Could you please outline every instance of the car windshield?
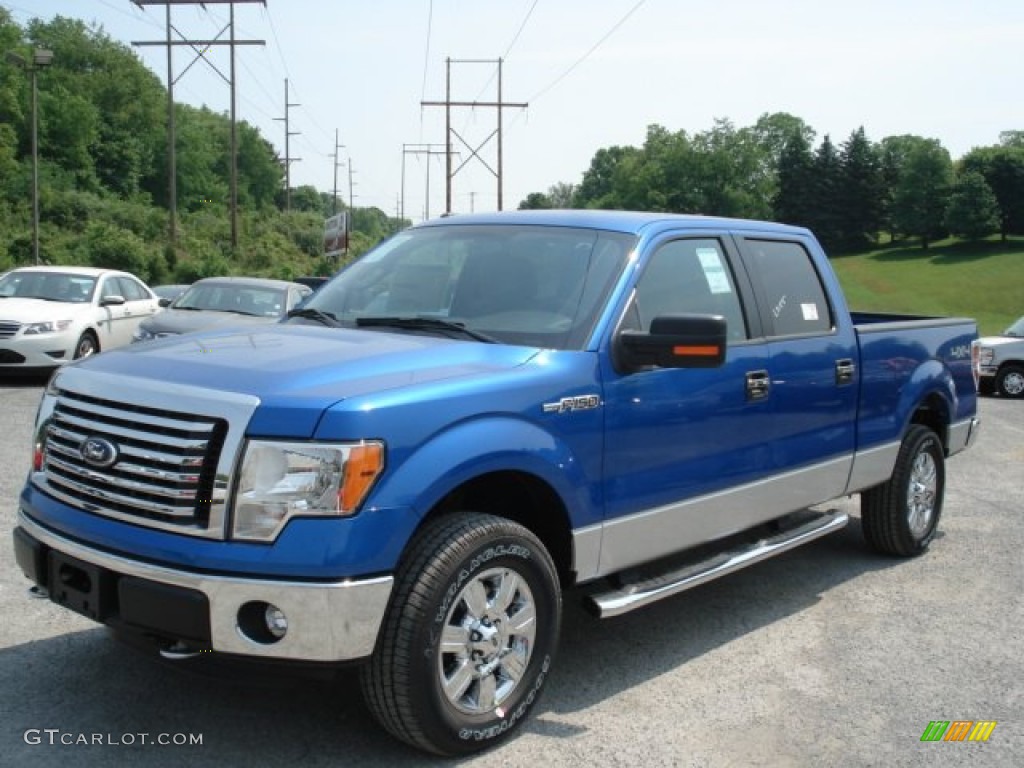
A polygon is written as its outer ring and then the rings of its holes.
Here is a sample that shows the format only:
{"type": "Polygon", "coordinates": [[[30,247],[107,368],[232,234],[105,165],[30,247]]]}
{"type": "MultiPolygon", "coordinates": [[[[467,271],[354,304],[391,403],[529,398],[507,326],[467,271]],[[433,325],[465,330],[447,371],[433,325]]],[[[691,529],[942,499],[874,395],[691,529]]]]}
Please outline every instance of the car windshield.
{"type": "MultiPolygon", "coordinates": [[[[592,332],[598,312],[633,247],[636,238],[620,233],[559,227],[451,224],[409,230],[398,234],[345,269],[304,304],[305,309],[319,311],[344,326],[417,333],[431,333],[469,339],[484,337],[498,342],[561,349],[581,349],[592,332]],[[446,323],[407,322],[411,318],[442,320],[446,323]],[[465,328],[470,334],[452,334],[452,324],[465,328]]],[[[289,322],[317,323],[307,311],[289,322]]]]}
{"type": "Polygon", "coordinates": [[[79,303],[87,303],[91,300],[96,281],[95,277],[79,274],[29,270],[10,272],[0,277],[0,298],[30,298],[56,302],[79,303]]]}
{"type": "Polygon", "coordinates": [[[285,292],[280,289],[247,284],[220,283],[195,283],[171,305],[176,309],[226,312],[263,317],[282,317],[286,307],[285,292]]]}
{"type": "Polygon", "coordinates": [[[1004,335],[1015,337],[1024,337],[1024,317],[1021,317],[1004,332],[1004,335]]]}

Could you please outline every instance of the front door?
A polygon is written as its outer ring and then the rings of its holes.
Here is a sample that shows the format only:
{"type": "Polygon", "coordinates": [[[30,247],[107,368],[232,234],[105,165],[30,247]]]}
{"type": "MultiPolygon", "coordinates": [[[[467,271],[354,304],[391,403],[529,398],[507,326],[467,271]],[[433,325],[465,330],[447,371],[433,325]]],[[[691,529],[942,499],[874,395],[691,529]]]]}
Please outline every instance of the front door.
{"type": "Polygon", "coordinates": [[[728,347],[723,367],[711,369],[653,369],[630,373],[615,371],[609,362],[605,377],[606,424],[605,495],[606,514],[599,569],[605,574],[714,538],[740,531],[760,521],[763,509],[750,501],[759,494],[759,485],[776,469],[772,445],[776,430],[774,406],[766,388],[770,354],[748,281],[729,237],[723,232],[717,236],[666,238],[651,250],[618,327],[648,330],[654,316],[678,313],[721,314],[728,322],[728,347]]]}

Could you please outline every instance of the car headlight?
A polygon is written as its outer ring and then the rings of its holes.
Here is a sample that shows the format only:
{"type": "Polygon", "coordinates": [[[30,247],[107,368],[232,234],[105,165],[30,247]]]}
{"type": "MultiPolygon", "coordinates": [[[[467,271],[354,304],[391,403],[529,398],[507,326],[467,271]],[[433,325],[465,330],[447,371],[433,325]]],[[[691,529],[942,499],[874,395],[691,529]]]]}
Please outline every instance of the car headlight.
{"type": "Polygon", "coordinates": [[[980,351],[979,360],[982,365],[990,365],[994,359],[994,349],[989,347],[981,347],[980,351]]]}
{"type": "Polygon", "coordinates": [[[291,517],[305,516],[346,517],[356,512],[384,467],[384,443],[372,441],[344,444],[301,443],[253,440],[246,445],[233,505],[232,538],[245,540],[272,541],[291,517]]]}
{"type": "Polygon", "coordinates": [[[23,326],[23,335],[39,335],[43,334],[61,332],[67,329],[74,322],[70,319],[62,319],[64,320],[46,321],[28,323],[23,326]]]}

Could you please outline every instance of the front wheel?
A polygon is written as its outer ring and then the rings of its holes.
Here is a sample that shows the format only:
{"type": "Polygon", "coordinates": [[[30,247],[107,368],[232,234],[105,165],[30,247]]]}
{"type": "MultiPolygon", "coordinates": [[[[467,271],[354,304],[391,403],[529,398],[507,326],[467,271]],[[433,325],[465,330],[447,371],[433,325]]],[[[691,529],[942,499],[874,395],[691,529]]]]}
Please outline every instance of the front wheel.
{"type": "Polygon", "coordinates": [[[548,677],[560,632],[561,597],[556,569],[543,544],[528,530],[512,521],[480,513],[460,513],[428,523],[412,544],[398,572],[395,587],[376,650],[361,675],[362,688],[369,708],[389,733],[414,746],[447,757],[486,749],[509,735],[527,716],[548,677]]]}
{"type": "Polygon", "coordinates": [[[81,335],[76,344],[73,359],[80,359],[92,356],[99,351],[99,346],[98,341],[95,336],[91,331],[87,331],[81,335]]]}
{"type": "Polygon", "coordinates": [[[936,533],[943,503],[945,474],[943,448],[938,438],[932,430],[920,425],[912,425],[903,439],[891,478],[884,483],[862,493],[861,502],[862,526],[866,541],[871,548],[883,554],[907,557],[917,555],[925,551],[936,533]]]}
{"type": "Polygon", "coordinates": [[[1011,398],[1020,398],[1024,397],[1024,367],[1017,365],[1006,365],[1001,368],[996,376],[995,385],[995,389],[1000,395],[1011,398]]]}

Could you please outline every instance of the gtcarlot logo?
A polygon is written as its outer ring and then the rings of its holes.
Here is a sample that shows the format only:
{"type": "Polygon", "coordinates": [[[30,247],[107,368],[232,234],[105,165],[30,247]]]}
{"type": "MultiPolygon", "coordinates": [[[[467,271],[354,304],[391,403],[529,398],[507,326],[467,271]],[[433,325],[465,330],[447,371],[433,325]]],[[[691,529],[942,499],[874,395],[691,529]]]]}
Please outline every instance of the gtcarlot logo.
{"type": "Polygon", "coordinates": [[[23,740],[29,745],[69,746],[132,746],[139,745],[172,746],[203,746],[203,734],[181,733],[92,733],[65,731],[54,728],[31,728],[24,731],[23,740]]]}

